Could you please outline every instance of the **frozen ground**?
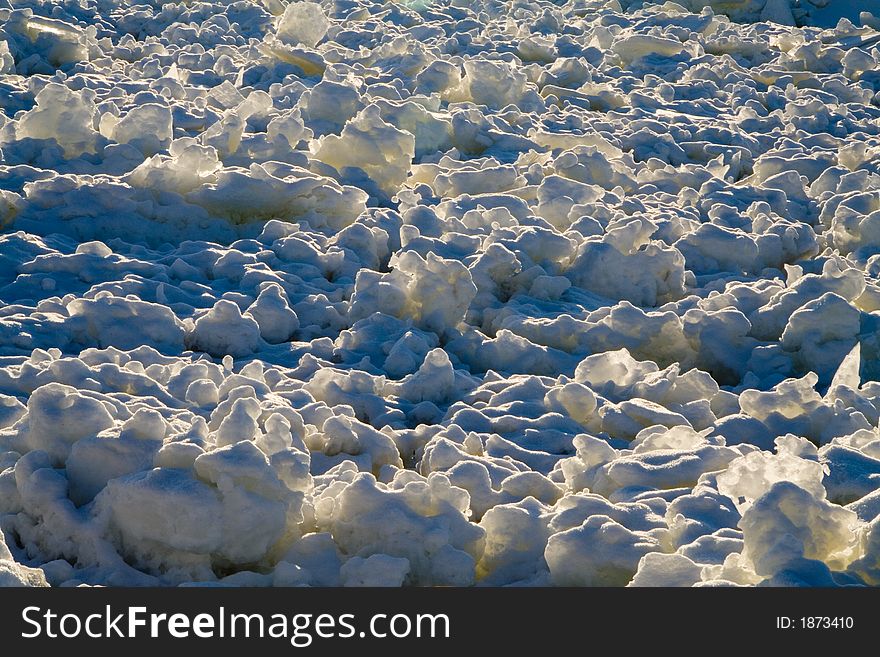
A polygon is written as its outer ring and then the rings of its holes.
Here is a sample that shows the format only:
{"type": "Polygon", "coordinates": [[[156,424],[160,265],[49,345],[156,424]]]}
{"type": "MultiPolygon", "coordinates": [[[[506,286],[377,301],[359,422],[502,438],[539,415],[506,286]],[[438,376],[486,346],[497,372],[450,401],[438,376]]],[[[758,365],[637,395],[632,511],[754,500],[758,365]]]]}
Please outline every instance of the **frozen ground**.
{"type": "Polygon", "coordinates": [[[880,584],[880,108],[876,18],[835,19],[876,3],[693,0],[642,7],[616,0],[435,2],[158,2],[0,0],[0,584],[448,585],[811,585],[880,584]]]}

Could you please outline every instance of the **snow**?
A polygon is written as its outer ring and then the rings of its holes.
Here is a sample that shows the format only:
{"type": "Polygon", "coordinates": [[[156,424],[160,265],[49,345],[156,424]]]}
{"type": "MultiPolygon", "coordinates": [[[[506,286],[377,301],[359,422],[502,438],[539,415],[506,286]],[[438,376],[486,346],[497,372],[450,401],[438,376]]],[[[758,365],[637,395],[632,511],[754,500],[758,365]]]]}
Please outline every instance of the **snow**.
{"type": "Polygon", "coordinates": [[[596,514],[587,518],[580,526],[553,534],[548,540],[545,555],[550,570],[551,580],[556,586],[621,586],[631,581],[636,574],[642,557],[658,547],[656,539],[631,531],[607,516],[596,514]]]}
{"type": "Polygon", "coordinates": [[[0,16],[0,585],[550,586],[824,586],[880,583],[880,177],[877,165],[880,3],[813,0],[581,0],[565,3],[437,0],[433,3],[295,0],[176,2],[10,0],[0,16]]]}

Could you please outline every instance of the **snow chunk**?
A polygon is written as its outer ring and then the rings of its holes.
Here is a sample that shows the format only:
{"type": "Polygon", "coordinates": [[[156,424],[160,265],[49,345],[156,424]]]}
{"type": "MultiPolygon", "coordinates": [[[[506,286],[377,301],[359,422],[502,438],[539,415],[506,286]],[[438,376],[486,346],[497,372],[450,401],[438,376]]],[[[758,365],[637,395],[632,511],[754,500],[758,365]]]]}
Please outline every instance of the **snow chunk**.
{"type": "Polygon", "coordinates": [[[167,306],[146,302],[136,298],[114,296],[110,291],[101,291],[92,299],[75,299],[67,306],[71,317],[84,319],[82,330],[74,324],[74,337],[81,344],[102,347],[114,346],[123,349],[132,349],[144,344],[151,344],[160,349],[178,351],[182,350],[185,331],[183,324],[167,306]]]}
{"type": "Polygon", "coordinates": [[[636,236],[636,221],[618,230],[625,231],[625,235],[606,236],[602,241],[588,240],[581,245],[575,258],[565,274],[575,286],[581,287],[615,300],[625,299],[639,306],[655,306],[666,301],[677,299],[684,294],[684,258],[679,251],[656,242],[640,242],[636,236]]]}
{"type": "Polygon", "coordinates": [[[860,331],[860,312],[848,302],[840,296],[829,292],[819,298],[804,305],[792,314],[782,335],[781,342],[783,349],[796,352],[796,359],[803,371],[813,371],[820,375],[820,382],[829,383],[840,364],[857,342],[857,337],[860,331]]]}
{"type": "Polygon", "coordinates": [[[102,118],[101,130],[103,134],[121,144],[132,144],[148,155],[153,155],[161,150],[168,148],[173,138],[173,123],[171,110],[166,106],[155,103],[148,103],[135,107],[116,123],[115,119],[106,124],[102,118]]]}
{"type": "Polygon", "coordinates": [[[732,499],[740,512],[743,512],[771,489],[773,485],[781,481],[788,481],[797,485],[819,499],[824,499],[826,493],[822,483],[824,472],[823,466],[819,462],[815,447],[803,438],[788,435],[787,439],[776,439],[777,454],[760,451],[751,452],[731,462],[726,471],[717,476],[718,491],[732,499]]]}
{"type": "Polygon", "coordinates": [[[666,554],[658,552],[651,552],[641,558],[636,574],[628,586],[635,587],[656,587],[689,586],[701,581],[703,568],[682,554],[666,554]]]}
{"type": "Polygon", "coordinates": [[[0,430],[11,426],[27,414],[27,409],[25,405],[21,403],[18,399],[12,396],[0,394],[0,430]]]}
{"type": "Polygon", "coordinates": [[[548,518],[547,509],[532,498],[527,498],[522,502],[515,504],[500,504],[492,508],[483,517],[479,525],[486,531],[486,546],[478,566],[478,574],[481,584],[490,585],[534,578],[539,572],[546,570],[544,559],[544,552],[549,534],[547,523],[548,518]]]}
{"type": "Polygon", "coordinates": [[[467,492],[450,486],[446,478],[441,475],[433,475],[427,480],[413,480],[398,489],[391,489],[377,483],[370,474],[360,473],[334,497],[319,499],[316,509],[319,525],[331,533],[336,542],[346,553],[365,558],[378,553],[409,560],[411,583],[418,585],[466,585],[474,582],[475,564],[483,549],[484,530],[468,522],[464,514],[467,508],[467,492]]]}
{"type": "Polygon", "coordinates": [[[669,57],[678,55],[685,49],[683,44],[677,40],[656,36],[639,34],[629,36],[615,41],[612,47],[612,51],[619,56],[624,63],[628,65],[638,59],[654,55],[669,57]]]}
{"type": "Polygon", "coordinates": [[[111,480],[95,501],[95,514],[118,532],[120,548],[145,561],[156,559],[168,566],[180,567],[186,564],[189,553],[208,555],[242,564],[259,561],[285,532],[289,514],[294,521],[297,515],[290,507],[295,498],[277,479],[265,458],[252,443],[244,442],[196,458],[196,472],[215,487],[201,482],[183,470],[159,468],[111,480]]]}
{"type": "Polygon", "coordinates": [[[740,523],[745,541],[745,551],[759,576],[770,577],[784,569],[790,562],[802,558],[824,561],[830,568],[843,569],[856,557],[859,523],[855,513],[821,499],[793,483],[786,481],[776,483],[746,511],[740,523]]]}
{"type": "Polygon", "coordinates": [[[477,292],[469,271],[461,262],[442,258],[429,251],[426,260],[414,251],[406,251],[394,256],[391,261],[392,271],[386,274],[365,270],[360,271],[356,279],[349,317],[352,322],[367,317],[375,312],[381,312],[401,318],[408,318],[424,329],[441,333],[458,325],[477,292]]]}
{"type": "Polygon", "coordinates": [[[632,580],[643,556],[650,552],[660,550],[657,541],[647,535],[631,531],[605,515],[593,515],[580,526],[552,535],[548,540],[545,555],[553,583],[560,586],[624,586],[632,580]]]}
{"type": "Polygon", "coordinates": [[[293,44],[300,44],[310,47],[316,46],[327,32],[330,23],[320,4],[313,2],[300,1],[290,2],[281,16],[277,19],[276,28],[277,37],[284,43],[293,44]]]}
{"type": "Polygon", "coordinates": [[[255,320],[259,327],[261,337],[270,344],[276,344],[285,342],[292,338],[299,327],[299,320],[295,312],[290,308],[287,296],[280,285],[272,283],[263,287],[255,302],[248,308],[243,317],[249,317],[255,320]]]}
{"type": "Polygon", "coordinates": [[[165,424],[160,413],[152,410],[140,409],[124,425],[119,435],[106,435],[90,436],[77,441],[72,447],[66,463],[66,471],[70,486],[69,496],[75,504],[82,505],[92,500],[106,485],[112,479],[152,468],[154,457],[160,448],[165,431],[165,424]],[[157,429],[144,434],[142,425],[146,422],[157,423],[157,429]]]}
{"type": "Polygon", "coordinates": [[[398,383],[392,383],[386,384],[385,389],[387,393],[396,395],[413,402],[432,401],[441,403],[451,398],[455,391],[455,374],[447,353],[440,348],[429,351],[422,364],[416,372],[406,377],[398,383]]]}
{"type": "Polygon", "coordinates": [[[90,396],[86,396],[72,387],[56,383],[49,383],[36,389],[28,400],[28,409],[26,442],[29,448],[46,452],[56,464],[63,464],[66,460],[73,444],[84,438],[96,435],[114,424],[114,418],[102,402],[90,396]]]}
{"type": "Polygon", "coordinates": [[[516,105],[525,110],[536,109],[543,104],[536,91],[530,87],[526,74],[506,62],[498,62],[481,59],[470,59],[463,63],[465,74],[463,82],[468,97],[475,103],[485,105],[491,109],[500,109],[509,104],[516,105]]]}
{"type": "Polygon", "coordinates": [[[404,584],[410,569],[409,559],[393,557],[382,554],[374,554],[365,559],[357,556],[350,559],[340,568],[340,575],[342,579],[342,585],[348,587],[398,587],[404,584]]]}
{"type": "Polygon", "coordinates": [[[31,568],[15,562],[6,544],[4,533],[0,529],[0,587],[49,587],[43,569],[31,568]]]}
{"type": "Polygon", "coordinates": [[[321,138],[310,147],[316,159],[336,168],[344,177],[358,170],[375,182],[379,189],[390,197],[398,191],[409,175],[415,151],[415,138],[411,133],[398,129],[382,120],[378,106],[371,104],[347,122],[339,136],[331,134],[321,138]]]}
{"type": "Polygon", "coordinates": [[[39,91],[35,98],[36,106],[27,112],[19,119],[16,131],[17,139],[54,139],[64,150],[65,155],[69,158],[95,151],[98,133],[93,127],[93,117],[95,110],[94,93],[88,90],[78,93],[57,82],[50,82],[39,91]]]}
{"type": "Polygon", "coordinates": [[[219,549],[222,542],[222,525],[216,521],[222,517],[222,506],[219,495],[214,489],[196,480],[183,470],[161,468],[142,472],[110,481],[97,500],[97,508],[110,514],[110,520],[124,538],[134,542],[146,541],[163,545],[167,548],[191,552],[211,552],[219,549]]]}
{"type": "Polygon", "coordinates": [[[823,482],[830,501],[840,504],[849,504],[872,493],[880,487],[880,459],[874,458],[856,449],[832,443],[822,448],[819,454],[820,460],[828,472],[823,482]]]}
{"type": "Polygon", "coordinates": [[[210,310],[195,321],[193,329],[186,336],[187,345],[192,349],[204,351],[218,357],[228,355],[238,358],[247,356],[258,350],[261,341],[260,326],[252,316],[242,315],[240,308],[232,301],[221,299],[210,310]]]}

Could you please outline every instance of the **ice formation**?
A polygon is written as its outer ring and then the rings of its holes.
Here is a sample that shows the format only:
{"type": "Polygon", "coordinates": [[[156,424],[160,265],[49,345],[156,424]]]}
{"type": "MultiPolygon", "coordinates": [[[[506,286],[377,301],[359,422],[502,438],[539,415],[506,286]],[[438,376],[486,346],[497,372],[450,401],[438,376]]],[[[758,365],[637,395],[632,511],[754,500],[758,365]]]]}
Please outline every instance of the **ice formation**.
{"type": "Polygon", "coordinates": [[[0,12],[0,586],[237,584],[285,586],[518,585],[594,586],[879,585],[880,566],[880,3],[813,0],[569,0],[565,2],[306,0],[172,2],[8,0],[0,12]]]}

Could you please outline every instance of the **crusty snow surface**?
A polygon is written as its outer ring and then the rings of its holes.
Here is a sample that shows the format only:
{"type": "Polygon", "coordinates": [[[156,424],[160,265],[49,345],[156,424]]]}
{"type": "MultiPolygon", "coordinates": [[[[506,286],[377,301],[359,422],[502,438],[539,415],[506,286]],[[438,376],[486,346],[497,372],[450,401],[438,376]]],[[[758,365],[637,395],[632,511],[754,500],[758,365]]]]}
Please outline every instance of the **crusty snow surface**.
{"type": "Polygon", "coordinates": [[[824,0],[685,0],[660,4],[597,0],[225,1],[0,0],[0,585],[228,585],[880,585],[880,80],[879,19],[852,10],[867,3],[838,3],[839,23],[824,0]]]}

